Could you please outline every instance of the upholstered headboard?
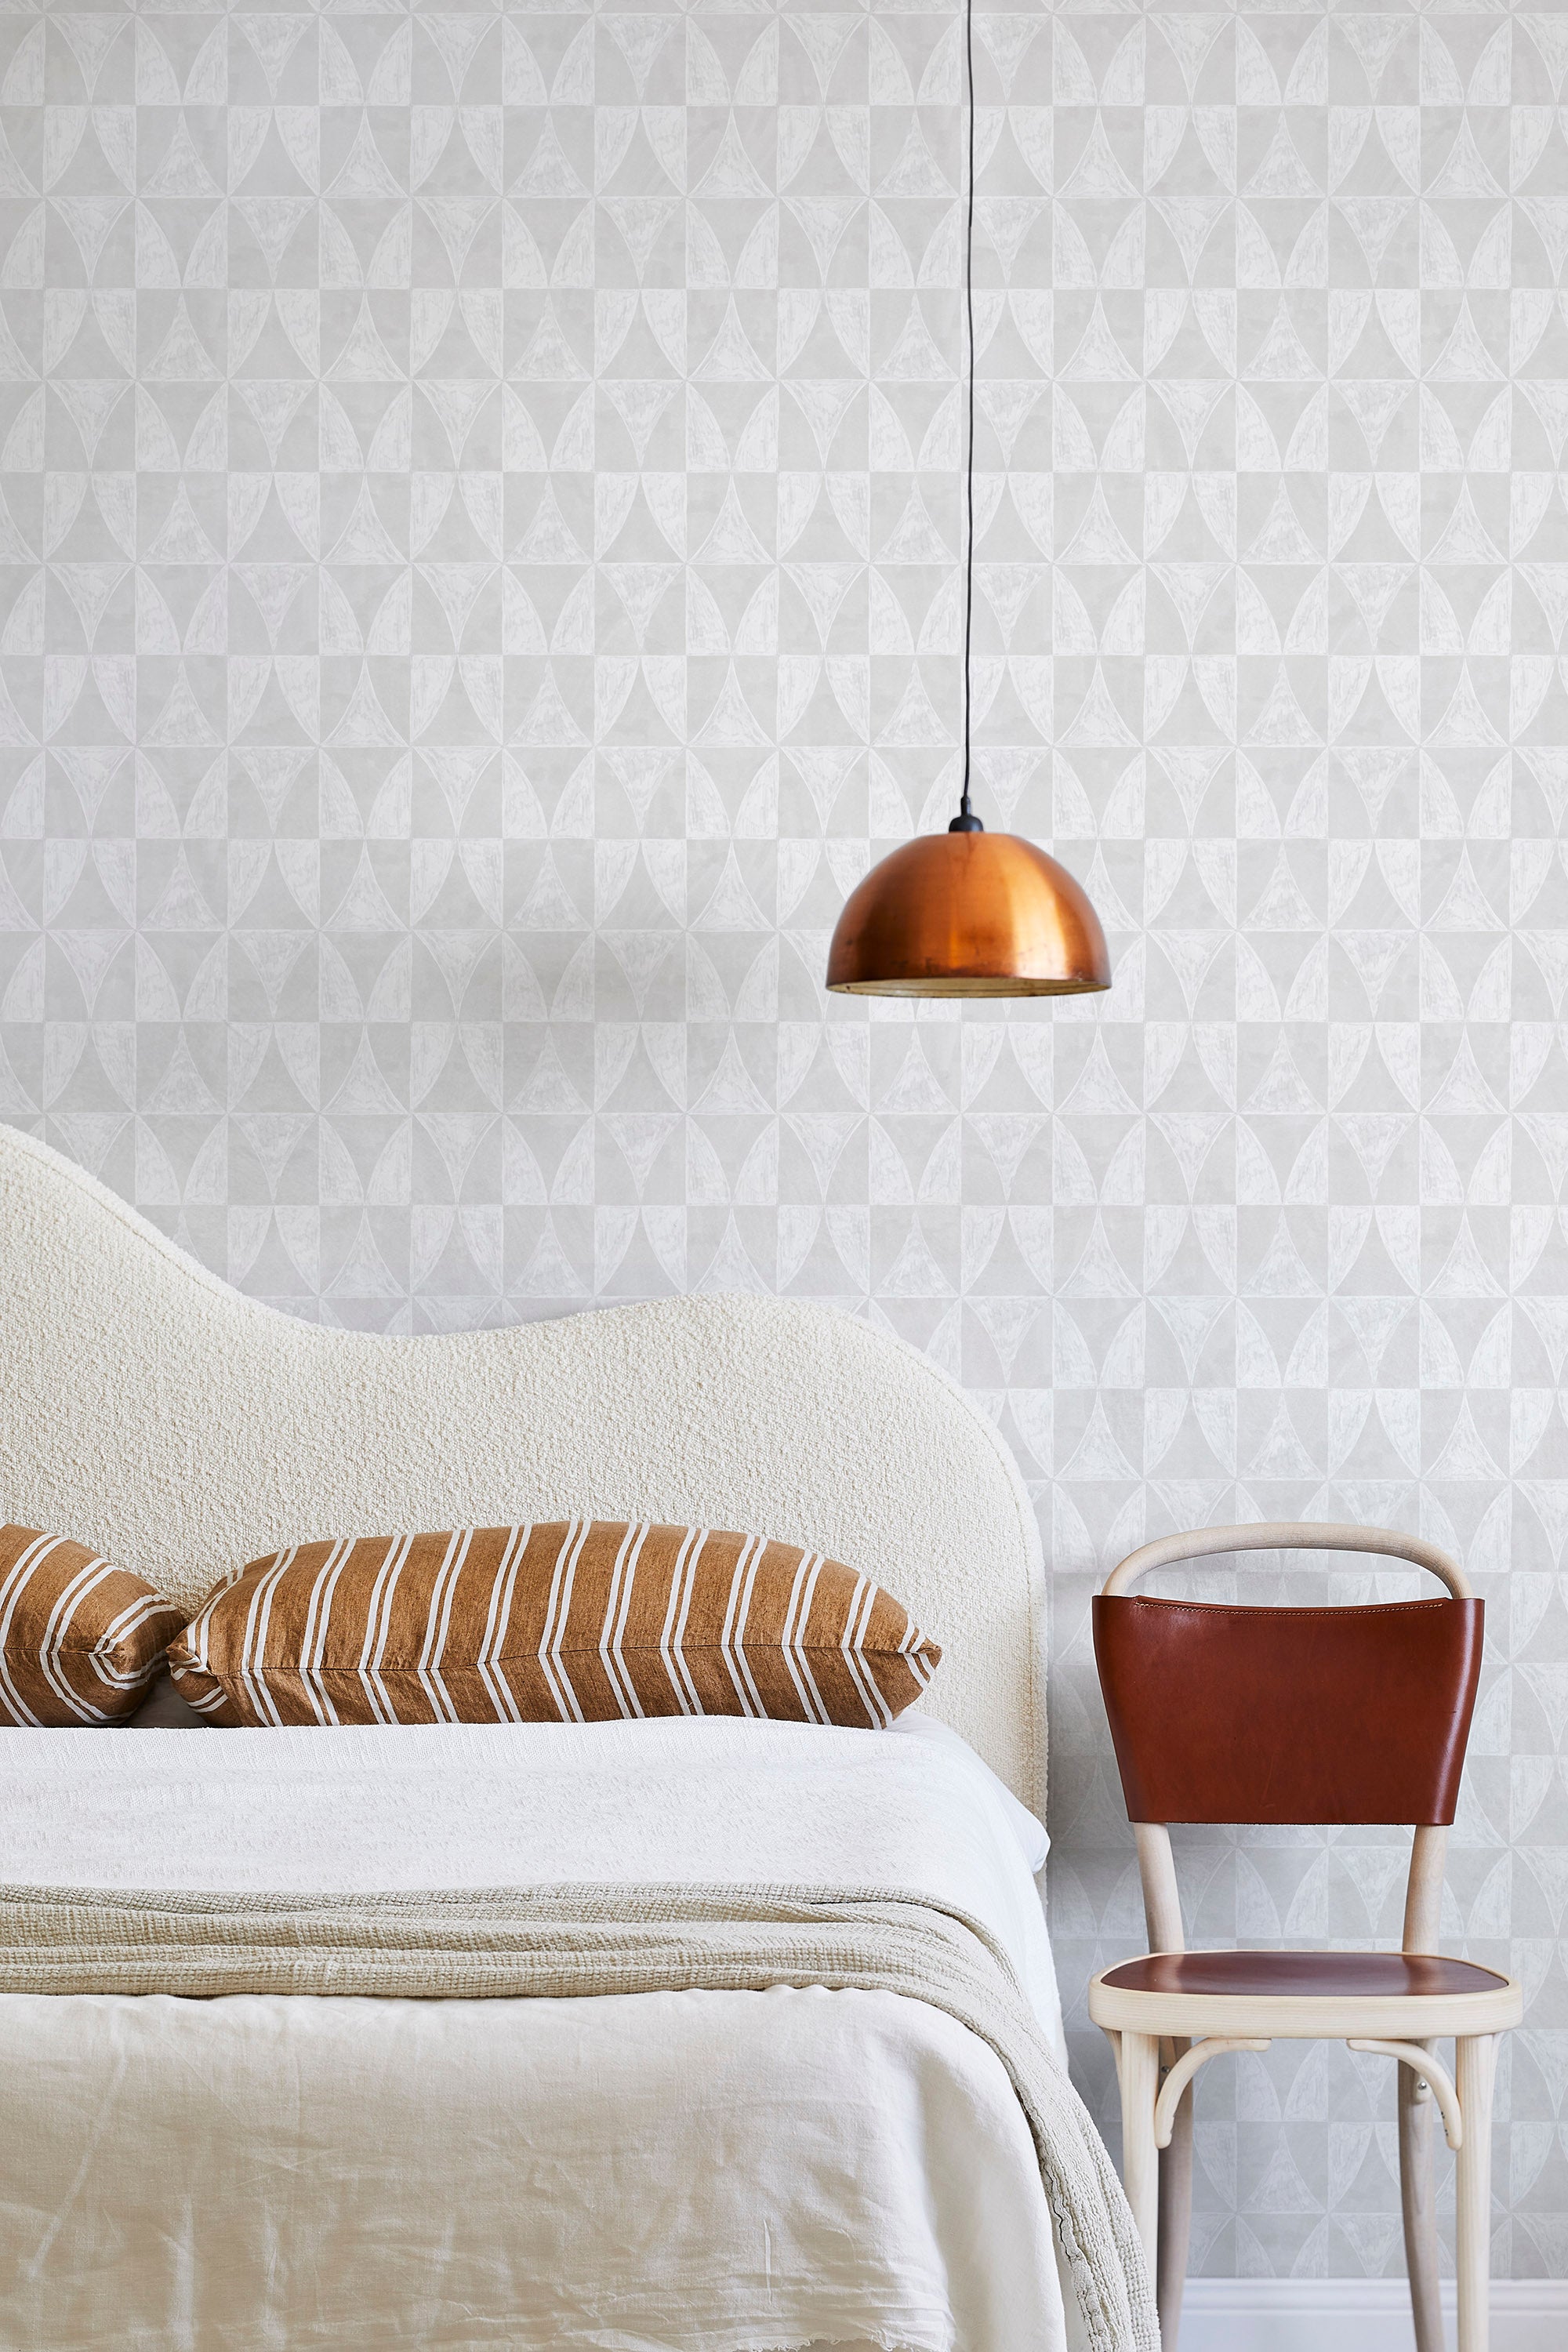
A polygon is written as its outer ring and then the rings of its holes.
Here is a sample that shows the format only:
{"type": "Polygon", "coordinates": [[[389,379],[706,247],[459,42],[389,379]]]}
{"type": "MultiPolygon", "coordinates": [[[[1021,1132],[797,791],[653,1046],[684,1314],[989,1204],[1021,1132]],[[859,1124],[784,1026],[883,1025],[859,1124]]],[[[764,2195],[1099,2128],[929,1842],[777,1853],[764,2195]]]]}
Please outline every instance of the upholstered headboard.
{"type": "Polygon", "coordinates": [[[192,1606],[226,1570],[285,1542],[325,1534],[596,1514],[738,1527],[821,1548],[883,1580],[945,1648],[926,1706],[973,1744],[1028,1803],[1044,1806],[1045,1753],[1042,1577],[1035,1519],[1011,1455],[979,1408],[913,1349],[859,1322],[811,1304],[735,1295],[677,1298],[469,1334],[399,1339],[321,1329],[251,1301],[198,1265],[97,1181],[48,1147],[0,1125],[0,1516],[82,1538],[192,1606]]]}

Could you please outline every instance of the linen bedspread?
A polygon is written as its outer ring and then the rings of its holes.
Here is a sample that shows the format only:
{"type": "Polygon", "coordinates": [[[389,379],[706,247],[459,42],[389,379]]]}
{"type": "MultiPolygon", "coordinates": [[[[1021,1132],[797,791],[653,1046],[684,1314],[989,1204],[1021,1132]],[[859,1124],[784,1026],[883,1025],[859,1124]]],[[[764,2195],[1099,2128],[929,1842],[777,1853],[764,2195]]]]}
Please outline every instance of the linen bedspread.
{"type": "MultiPolygon", "coordinates": [[[[818,2343],[926,2352],[1051,2352],[1085,2340],[1073,2294],[1064,2315],[1037,2151],[1009,2076],[992,2046],[930,2001],[896,1991],[780,1987],[766,1992],[645,1990],[597,2000],[0,1995],[0,2340],[34,2352],[526,2352],[567,2341],[616,2352],[773,2352],[818,2343]]],[[[1049,2036],[1055,2024],[1049,1951],[1019,1829],[1040,1834],[957,1744],[767,1725],[679,1723],[342,1733],[28,1735],[6,1745],[8,1801],[0,1823],[0,1877],[14,1882],[371,1892],[592,1876],[649,1885],[786,1879],[897,1890],[978,1919],[1023,1981],[1049,2036]]]]}
{"type": "Polygon", "coordinates": [[[986,2042],[1003,2063],[1028,2120],[1078,2313],[1092,2352],[1158,2352],[1158,2336],[1141,2247],[1108,2154],[1034,2018],[1005,1955],[979,1924],[893,1890],[676,1885],[534,1888],[364,1895],[134,1894],[0,1886],[0,1988],[23,1994],[165,1994],[204,1999],[237,1993],[447,1999],[608,1997],[655,1992],[765,1992],[784,1986],[900,1995],[936,2006],[986,2042]]]}

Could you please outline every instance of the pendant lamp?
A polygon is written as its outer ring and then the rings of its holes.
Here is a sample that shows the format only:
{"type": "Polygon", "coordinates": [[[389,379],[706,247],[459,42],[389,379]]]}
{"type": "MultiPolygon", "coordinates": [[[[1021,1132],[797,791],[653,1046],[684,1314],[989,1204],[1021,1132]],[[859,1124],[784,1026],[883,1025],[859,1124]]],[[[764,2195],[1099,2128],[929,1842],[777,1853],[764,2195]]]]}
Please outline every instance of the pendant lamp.
{"type": "Polygon", "coordinates": [[[975,125],[972,0],[964,0],[967,161],[964,279],[967,376],[965,488],[963,769],[959,813],[944,834],[916,837],[879,861],[851,893],[835,927],[826,983],[832,992],[904,997],[989,997],[1073,994],[1102,991],[1110,986],[1110,967],[1103,930],[1086,892],[1063,866],[1026,838],[987,832],[971,806],[971,745],[975,345],[973,288],[975,125]]]}

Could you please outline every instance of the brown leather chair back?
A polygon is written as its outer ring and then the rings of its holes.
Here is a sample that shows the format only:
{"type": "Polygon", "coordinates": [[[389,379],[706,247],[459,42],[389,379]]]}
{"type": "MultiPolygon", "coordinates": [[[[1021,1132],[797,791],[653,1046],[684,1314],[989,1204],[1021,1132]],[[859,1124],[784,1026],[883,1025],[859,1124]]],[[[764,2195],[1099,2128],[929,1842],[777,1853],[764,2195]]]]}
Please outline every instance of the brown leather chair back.
{"type": "MultiPolygon", "coordinates": [[[[1464,1596],[1345,1608],[1255,1608],[1141,1598],[1109,1589],[1094,1601],[1095,1653],[1130,1818],[1138,1822],[1451,1824],[1479,1675],[1484,1603],[1468,1596],[1458,1570],[1424,1557],[1464,1596]]],[[[1279,1538],[1327,1549],[1322,1538],[1359,1536],[1355,1549],[1412,1554],[1405,1539],[1381,1531],[1294,1528],[1210,1530],[1136,1553],[1109,1581],[1113,1588],[1146,1568],[1212,1550],[1279,1548],[1279,1538]]]]}

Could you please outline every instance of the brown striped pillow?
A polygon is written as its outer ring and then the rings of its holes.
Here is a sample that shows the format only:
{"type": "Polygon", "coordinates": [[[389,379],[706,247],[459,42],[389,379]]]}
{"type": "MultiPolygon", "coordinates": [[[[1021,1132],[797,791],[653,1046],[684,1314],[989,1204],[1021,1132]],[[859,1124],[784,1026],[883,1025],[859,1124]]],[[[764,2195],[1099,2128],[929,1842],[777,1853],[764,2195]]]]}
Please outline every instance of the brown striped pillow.
{"type": "Polygon", "coordinates": [[[111,1565],[83,1544],[17,1525],[0,1526],[0,1725],[46,1727],[110,1724],[133,1714],[168,1644],[185,1622],[185,1612],[158,1596],[142,1577],[111,1565]]]}
{"type": "Polygon", "coordinates": [[[865,1577],[826,1556],[754,1536],[645,1523],[576,1521],[305,1543],[251,1563],[211,1595],[169,1654],[180,1694],[212,1722],[226,1726],[520,1721],[592,1721],[680,1714],[744,1716],[871,1727],[884,1727],[921,1694],[942,1654],[891,1597],[865,1577]]]}

